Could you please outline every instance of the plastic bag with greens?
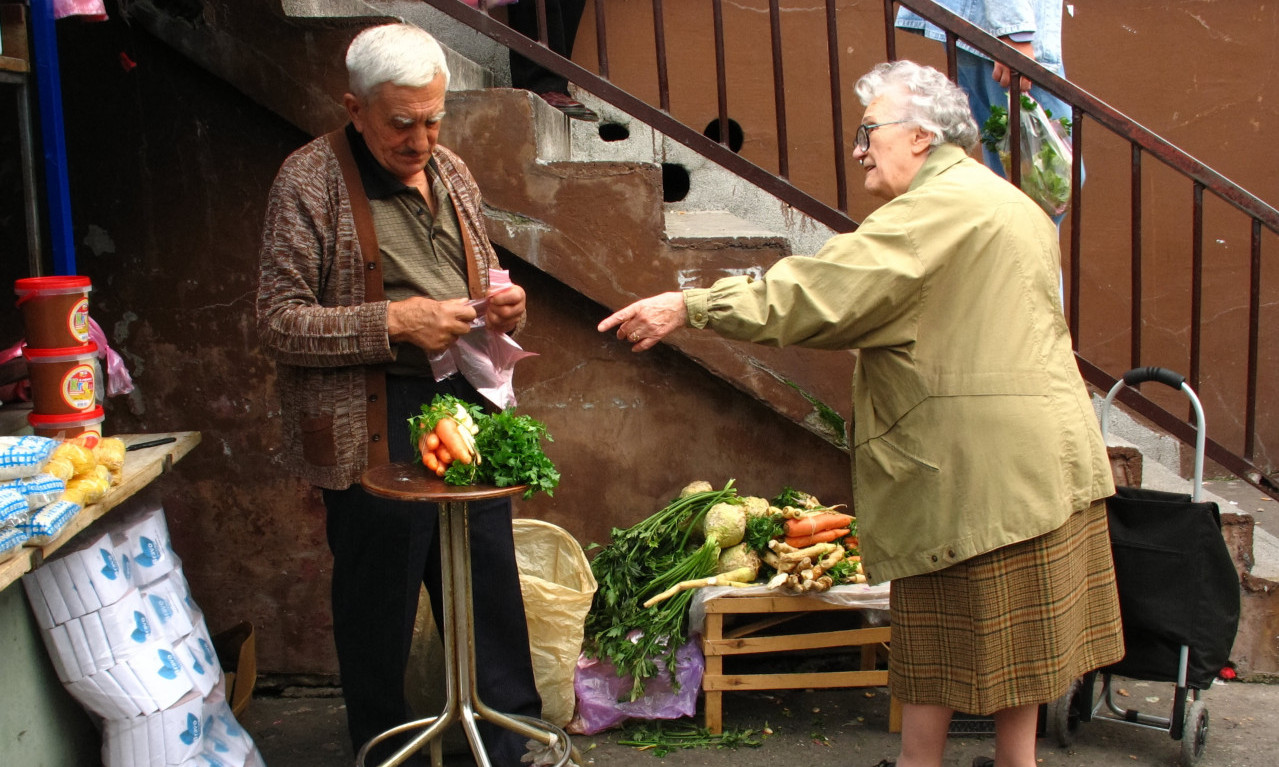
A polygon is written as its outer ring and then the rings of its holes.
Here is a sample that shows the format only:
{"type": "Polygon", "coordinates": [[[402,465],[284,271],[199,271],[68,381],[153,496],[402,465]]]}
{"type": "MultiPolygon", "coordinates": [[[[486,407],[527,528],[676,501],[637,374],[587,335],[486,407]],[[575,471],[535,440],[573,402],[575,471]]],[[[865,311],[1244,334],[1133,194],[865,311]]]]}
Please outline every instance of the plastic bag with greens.
{"type": "MultiPolygon", "coordinates": [[[[1029,96],[1022,94],[1020,116],[1020,143],[1021,189],[1051,217],[1062,215],[1069,205],[1073,154],[1069,143],[1070,123],[1066,117],[1055,118],[1029,96]]],[[[995,105],[983,129],[982,140],[987,147],[999,154],[1007,177],[1011,179],[1011,153],[1007,128],[1008,110],[995,105]]]]}

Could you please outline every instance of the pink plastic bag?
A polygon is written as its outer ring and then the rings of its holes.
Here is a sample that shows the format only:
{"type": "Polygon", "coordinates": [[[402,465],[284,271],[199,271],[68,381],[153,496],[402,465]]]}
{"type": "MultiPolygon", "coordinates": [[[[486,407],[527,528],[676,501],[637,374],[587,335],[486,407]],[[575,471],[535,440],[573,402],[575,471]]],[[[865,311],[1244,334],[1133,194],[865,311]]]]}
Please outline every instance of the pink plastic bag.
{"type": "Polygon", "coordinates": [[[106,364],[104,369],[107,377],[106,397],[130,393],[133,389],[131,377],[120,355],[109,346],[104,332],[95,320],[90,316],[90,340],[97,345],[99,359],[105,360],[106,364]]]}
{"type": "Polygon", "coordinates": [[[60,19],[74,15],[90,17],[90,20],[105,20],[107,16],[104,0],[53,0],[54,19],[60,19]]]}
{"type": "Polygon", "coordinates": [[[662,660],[656,660],[657,675],[645,681],[645,693],[633,702],[624,701],[633,686],[631,676],[619,677],[613,665],[607,660],[580,656],[575,674],[574,687],[577,703],[576,715],[566,728],[572,733],[591,735],[617,726],[629,719],[675,719],[695,715],[697,708],[697,701],[705,668],[705,659],[700,647],[700,637],[694,636],[676,651],[675,686],[662,660]]]}
{"type": "MultiPolygon", "coordinates": [[[[432,372],[437,382],[459,371],[479,393],[499,408],[508,409],[516,405],[513,383],[513,369],[517,361],[537,354],[525,350],[507,334],[490,331],[483,323],[488,297],[469,302],[476,308],[477,318],[472,324],[472,330],[444,352],[430,358],[432,372]]],[[[490,269],[490,295],[512,285],[507,270],[490,269]]]]}

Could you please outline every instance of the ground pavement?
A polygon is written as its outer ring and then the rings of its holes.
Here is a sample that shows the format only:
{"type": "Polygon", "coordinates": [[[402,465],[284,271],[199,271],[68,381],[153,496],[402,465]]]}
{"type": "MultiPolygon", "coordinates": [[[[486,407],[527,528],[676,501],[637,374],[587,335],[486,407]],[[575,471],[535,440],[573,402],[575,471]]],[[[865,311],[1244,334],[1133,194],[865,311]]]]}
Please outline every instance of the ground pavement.
{"type": "MultiPolygon", "coordinates": [[[[725,694],[725,728],[731,732],[772,730],[759,747],[703,748],[673,751],[663,757],[620,744],[625,729],[573,737],[586,767],[620,766],[634,767],[771,767],[778,764],[802,764],[806,767],[869,767],[897,753],[899,737],[887,732],[888,695],[885,688],[825,691],[742,692],[725,694]]],[[[355,761],[345,735],[343,701],[333,693],[311,689],[256,696],[240,719],[261,748],[267,767],[350,767],[355,761]]],[[[1279,685],[1236,682],[1218,683],[1202,694],[1210,716],[1209,742],[1199,767],[1273,767],[1279,763],[1279,685]]],[[[1096,720],[1079,726],[1072,746],[1064,749],[1047,739],[1039,739],[1038,759],[1043,767],[1169,767],[1177,765],[1182,742],[1172,740],[1166,732],[1096,720]]],[[[1171,713],[1172,685],[1116,679],[1120,703],[1165,718],[1171,713]]],[[[984,734],[951,735],[945,767],[968,767],[975,755],[993,755],[993,738],[984,734]]],[[[967,730],[987,730],[988,721],[963,722],[967,730]]],[[[445,762],[451,767],[470,761],[453,756],[445,762]]],[[[684,719],[676,724],[700,725],[700,720],[684,719]]]]}

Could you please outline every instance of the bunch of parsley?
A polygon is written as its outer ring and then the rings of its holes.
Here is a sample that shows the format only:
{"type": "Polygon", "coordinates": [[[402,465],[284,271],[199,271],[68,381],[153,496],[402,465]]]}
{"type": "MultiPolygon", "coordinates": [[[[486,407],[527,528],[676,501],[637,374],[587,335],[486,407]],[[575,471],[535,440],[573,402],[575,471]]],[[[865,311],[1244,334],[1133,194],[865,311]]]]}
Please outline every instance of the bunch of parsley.
{"type": "Polygon", "coordinates": [[[488,484],[498,487],[527,485],[523,497],[527,499],[539,491],[552,495],[561,475],[543,449],[541,443],[553,441],[545,425],[528,415],[516,415],[513,410],[508,409],[494,414],[479,414],[475,418],[479,430],[475,437],[475,446],[482,460],[467,465],[457,461],[450,464],[444,476],[445,482],[455,485],[488,484]]]}

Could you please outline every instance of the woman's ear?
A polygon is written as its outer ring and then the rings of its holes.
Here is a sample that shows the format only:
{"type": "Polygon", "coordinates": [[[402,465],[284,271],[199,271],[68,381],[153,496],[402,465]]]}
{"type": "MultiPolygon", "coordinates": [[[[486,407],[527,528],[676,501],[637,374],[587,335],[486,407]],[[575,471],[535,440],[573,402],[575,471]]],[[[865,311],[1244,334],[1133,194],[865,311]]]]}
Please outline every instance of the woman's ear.
{"type": "Polygon", "coordinates": [[[912,153],[916,155],[930,151],[932,147],[934,134],[920,127],[914,126],[910,139],[910,145],[912,153]]]}

